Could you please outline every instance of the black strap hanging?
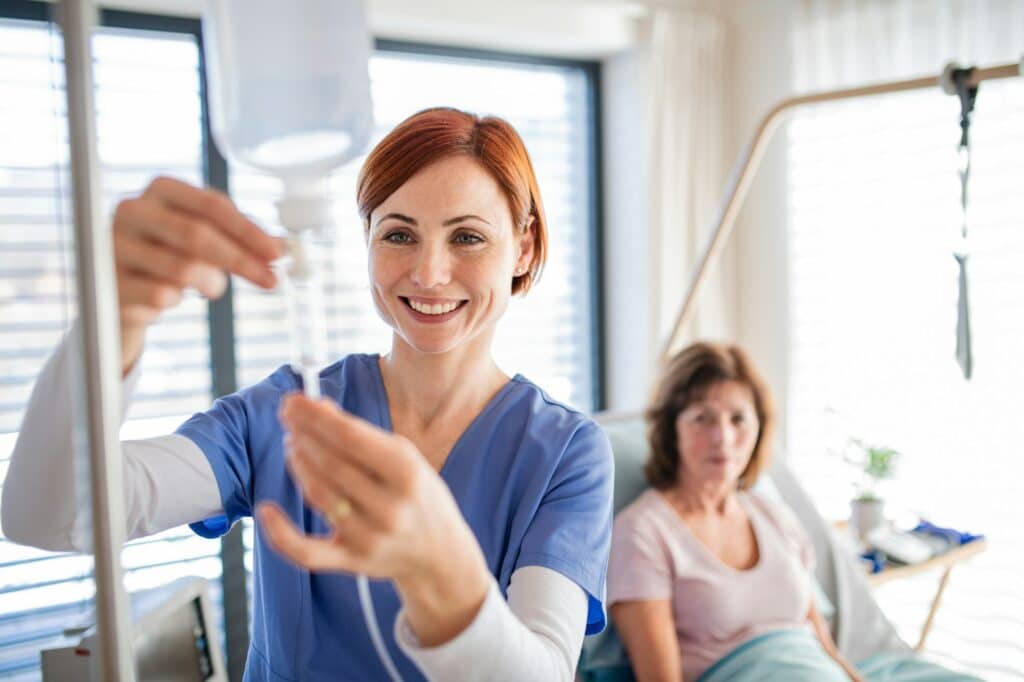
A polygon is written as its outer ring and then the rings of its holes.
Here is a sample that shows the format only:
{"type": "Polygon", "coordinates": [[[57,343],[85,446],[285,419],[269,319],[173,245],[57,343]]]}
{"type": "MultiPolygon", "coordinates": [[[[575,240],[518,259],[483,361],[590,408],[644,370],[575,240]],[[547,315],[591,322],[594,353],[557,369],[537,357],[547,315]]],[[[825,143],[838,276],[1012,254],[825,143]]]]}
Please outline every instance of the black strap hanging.
{"type": "Polygon", "coordinates": [[[970,173],[970,152],[969,133],[972,115],[978,91],[978,85],[970,86],[973,68],[951,70],[950,76],[961,104],[960,122],[961,134],[958,152],[961,193],[961,223],[959,244],[953,253],[959,267],[959,290],[957,323],[956,358],[966,380],[971,378],[973,367],[973,361],[969,315],[967,277],[967,261],[969,254],[967,239],[968,235],[968,185],[970,173]]]}

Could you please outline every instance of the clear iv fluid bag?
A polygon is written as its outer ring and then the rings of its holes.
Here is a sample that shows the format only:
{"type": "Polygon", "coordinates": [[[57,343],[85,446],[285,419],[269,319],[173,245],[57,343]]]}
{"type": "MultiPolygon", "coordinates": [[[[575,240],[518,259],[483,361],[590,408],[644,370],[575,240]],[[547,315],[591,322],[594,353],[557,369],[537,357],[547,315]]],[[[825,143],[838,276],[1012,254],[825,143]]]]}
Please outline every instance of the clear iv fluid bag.
{"type": "Polygon", "coordinates": [[[232,161],[281,178],[288,185],[318,179],[362,153],[373,130],[368,67],[370,43],[362,0],[206,0],[203,15],[203,33],[210,85],[210,112],[213,137],[222,153],[232,161]]]}
{"type": "Polygon", "coordinates": [[[203,38],[208,66],[211,125],[215,142],[223,154],[234,163],[280,178],[284,190],[277,203],[279,220],[288,233],[290,263],[281,280],[289,313],[293,368],[302,375],[306,393],[314,397],[318,392],[317,373],[326,360],[321,284],[315,266],[317,246],[309,232],[326,233],[332,222],[329,196],[324,178],[333,170],[364,152],[373,128],[368,69],[370,46],[363,0],[206,0],[203,15],[203,38]]]}

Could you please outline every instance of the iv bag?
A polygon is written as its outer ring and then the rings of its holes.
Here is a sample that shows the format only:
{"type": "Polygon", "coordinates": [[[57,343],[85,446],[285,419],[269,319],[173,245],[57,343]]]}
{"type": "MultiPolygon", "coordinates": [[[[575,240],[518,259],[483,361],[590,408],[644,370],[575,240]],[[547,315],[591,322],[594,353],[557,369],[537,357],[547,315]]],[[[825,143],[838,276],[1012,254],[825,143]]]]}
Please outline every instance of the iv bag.
{"type": "Polygon", "coordinates": [[[211,127],[216,145],[229,160],[281,178],[288,194],[289,187],[315,181],[360,154],[368,143],[373,129],[368,66],[370,43],[362,0],[302,0],[296,3],[279,0],[206,0],[203,13],[203,38],[208,69],[211,127]]]}

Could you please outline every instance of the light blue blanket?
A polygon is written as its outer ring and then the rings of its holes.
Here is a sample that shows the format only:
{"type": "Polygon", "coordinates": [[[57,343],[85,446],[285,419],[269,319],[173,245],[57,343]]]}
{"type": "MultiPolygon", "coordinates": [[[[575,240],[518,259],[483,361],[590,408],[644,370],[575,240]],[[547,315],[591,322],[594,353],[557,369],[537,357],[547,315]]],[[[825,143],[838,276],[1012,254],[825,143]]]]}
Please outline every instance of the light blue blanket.
{"type": "MultiPolygon", "coordinates": [[[[849,678],[838,664],[826,654],[813,634],[805,630],[782,630],[763,635],[741,645],[717,662],[700,677],[698,682],[767,682],[771,681],[802,682],[849,682],[849,678]]],[[[868,682],[979,682],[979,678],[954,672],[908,653],[888,653],[871,657],[857,664],[858,670],[868,682]]]]}

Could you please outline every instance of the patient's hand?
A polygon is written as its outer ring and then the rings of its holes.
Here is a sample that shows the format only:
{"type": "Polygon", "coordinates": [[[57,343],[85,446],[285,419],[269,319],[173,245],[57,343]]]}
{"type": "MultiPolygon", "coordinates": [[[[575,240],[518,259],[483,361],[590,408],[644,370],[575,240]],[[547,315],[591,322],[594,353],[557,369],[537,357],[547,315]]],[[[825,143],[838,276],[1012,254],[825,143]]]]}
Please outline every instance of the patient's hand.
{"type": "Polygon", "coordinates": [[[824,649],[843,669],[853,682],[866,682],[850,661],[843,656],[833,640],[827,623],[813,603],[808,612],[807,617],[824,649]]]}

